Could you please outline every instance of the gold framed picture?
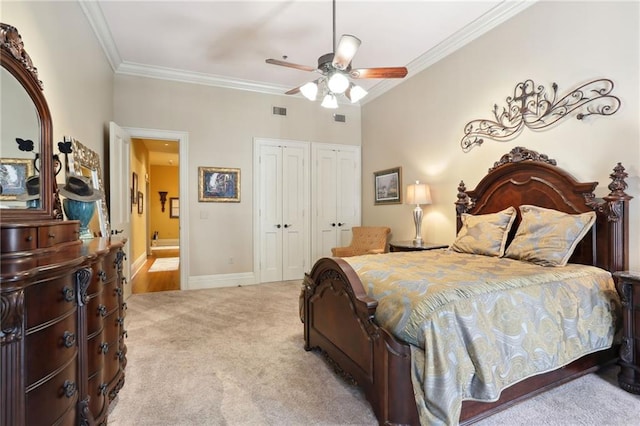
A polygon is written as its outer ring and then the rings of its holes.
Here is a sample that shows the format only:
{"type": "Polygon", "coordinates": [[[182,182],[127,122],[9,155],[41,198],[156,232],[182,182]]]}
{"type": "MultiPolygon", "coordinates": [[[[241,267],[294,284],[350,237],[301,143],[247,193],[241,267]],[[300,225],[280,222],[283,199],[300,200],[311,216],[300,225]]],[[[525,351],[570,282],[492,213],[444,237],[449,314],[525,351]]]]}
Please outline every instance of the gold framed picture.
{"type": "Polygon", "coordinates": [[[198,189],[199,202],[240,202],[240,168],[203,167],[198,167],[199,183],[199,191],[198,189]]]}

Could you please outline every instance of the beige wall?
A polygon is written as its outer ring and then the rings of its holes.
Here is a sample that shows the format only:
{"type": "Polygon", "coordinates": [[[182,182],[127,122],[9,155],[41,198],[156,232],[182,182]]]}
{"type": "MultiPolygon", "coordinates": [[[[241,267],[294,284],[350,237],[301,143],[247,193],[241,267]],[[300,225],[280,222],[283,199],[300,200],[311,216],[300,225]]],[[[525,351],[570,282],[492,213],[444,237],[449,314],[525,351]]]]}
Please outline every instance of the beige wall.
{"type": "Polygon", "coordinates": [[[182,205],[183,222],[188,228],[188,241],[180,244],[189,244],[189,277],[254,272],[253,263],[253,138],[258,137],[357,145],[361,142],[359,107],[344,106],[337,111],[346,114],[347,123],[334,123],[332,116],[336,111],[323,109],[319,104],[310,102],[302,98],[273,95],[153,79],[119,75],[115,79],[114,101],[115,105],[115,120],[121,127],[128,127],[188,132],[188,159],[180,159],[181,168],[186,163],[188,168],[188,206],[182,205]],[[198,170],[199,166],[241,168],[241,203],[198,203],[198,170]],[[272,115],[272,106],[287,107],[287,117],[272,115]],[[228,258],[234,258],[233,265],[227,262],[228,258]]]}
{"type": "Polygon", "coordinates": [[[158,231],[159,235],[159,239],[179,239],[179,219],[170,217],[170,198],[179,198],[179,168],[175,166],[169,166],[151,165],[150,170],[149,195],[149,238],[153,235],[154,231],[158,231]],[[167,192],[164,213],[160,200],[159,191],[163,191],[167,192]]]}
{"type": "MultiPolygon", "coordinates": [[[[25,48],[38,70],[40,79],[44,84],[44,93],[51,111],[53,123],[54,152],[57,152],[57,142],[62,140],[64,136],[71,136],[100,155],[104,171],[104,159],[105,129],[112,117],[113,107],[113,72],[78,2],[74,1],[62,2],[38,1],[3,1],[0,7],[2,14],[2,22],[15,26],[22,36],[25,48]]],[[[65,181],[61,173],[57,180],[65,181]]]]}
{"type": "Polygon", "coordinates": [[[369,225],[390,225],[394,239],[410,239],[415,235],[410,205],[373,206],[373,171],[402,165],[404,183],[419,179],[430,184],[434,205],[424,207],[423,238],[448,244],[455,238],[455,216],[454,203],[458,184],[462,178],[470,190],[500,156],[519,145],[547,154],[581,181],[600,181],[596,196],[608,194],[609,173],[620,160],[629,174],[627,192],[635,198],[631,205],[630,263],[633,269],[640,270],[640,139],[639,76],[639,2],[539,2],[493,30],[382,96],[362,107],[363,197],[363,223],[369,225]],[[514,140],[502,143],[486,139],[483,145],[465,154],[459,146],[465,124],[473,119],[491,118],[494,104],[503,107],[506,96],[512,96],[516,83],[529,79],[548,88],[555,81],[561,94],[580,84],[598,78],[610,78],[616,84],[613,93],[621,99],[622,107],[615,115],[607,117],[597,116],[581,121],[574,118],[565,119],[556,126],[537,132],[526,129],[514,140]]]}

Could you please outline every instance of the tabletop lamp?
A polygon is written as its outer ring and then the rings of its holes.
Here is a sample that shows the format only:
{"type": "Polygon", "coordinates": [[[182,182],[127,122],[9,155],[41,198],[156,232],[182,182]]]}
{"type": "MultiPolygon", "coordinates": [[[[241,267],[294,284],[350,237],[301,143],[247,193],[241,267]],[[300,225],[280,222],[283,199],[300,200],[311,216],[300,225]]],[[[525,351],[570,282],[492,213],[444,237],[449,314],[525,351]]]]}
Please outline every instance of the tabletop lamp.
{"type": "Polygon", "coordinates": [[[415,204],[416,206],[413,211],[413,215],[416,231],[416,235],[413,241],[414,245],[418,246],[422,245],[423,241],[421,234],[421,226],[423,215],[421,205],[427,204],[431,204],[431,199],[430,190],[427,184],[422,184],[417,181],[415,184],[407,185],[406,202],[408,204],[415,204]]]}

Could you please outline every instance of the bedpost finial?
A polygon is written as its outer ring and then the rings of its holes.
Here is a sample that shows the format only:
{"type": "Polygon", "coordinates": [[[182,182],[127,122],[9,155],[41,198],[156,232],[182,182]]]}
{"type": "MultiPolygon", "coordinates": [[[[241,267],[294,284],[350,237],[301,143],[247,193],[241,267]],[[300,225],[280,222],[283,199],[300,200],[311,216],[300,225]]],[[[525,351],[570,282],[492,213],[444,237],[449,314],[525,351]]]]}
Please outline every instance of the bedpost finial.
{"type": "Polygon", "coordinates": [[[634,198],[626,194],[625,190],[628,186],[625,180],[628,176],[628,174],[625,169],[619,161],[616,166],[613,168],[613,172],[609,175],[612,181],[608,186],[611,192],[608,197],[614,197],[620,199],[628,200],[634,198]]]}

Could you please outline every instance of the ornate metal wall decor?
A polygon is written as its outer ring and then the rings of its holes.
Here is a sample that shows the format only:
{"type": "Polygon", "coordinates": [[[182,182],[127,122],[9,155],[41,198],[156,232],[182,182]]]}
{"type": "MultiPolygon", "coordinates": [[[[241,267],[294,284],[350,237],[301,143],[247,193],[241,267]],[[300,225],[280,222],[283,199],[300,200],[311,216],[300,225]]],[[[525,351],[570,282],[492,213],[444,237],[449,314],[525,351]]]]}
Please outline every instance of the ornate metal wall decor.
{"type": "Polygon", "coordinates": [[[506,98],[507,105],[500,110],[496,103],[493,112],[496,120],[482,119],[470,121],[464,128],[465,135],[461,140],[461,147],[464,152],[468,152],[474,147],[482,144],[484,137],[500,141],[504,141],[516,138],[525,126],[533,130],[538,130],[548,127],[575,112],[578,120],[594,114],[601,115],[612,115],[620,108],[620,100],[615,96],[611,95],[614,85],[610,79],[598,79],[579,86],[559,99],[557,93],[558,87],[556,83],[552,83],[552,90],[549,94],[543,85],[536,86],[532,80],[517,83],[513,95],[506,98]]]}

